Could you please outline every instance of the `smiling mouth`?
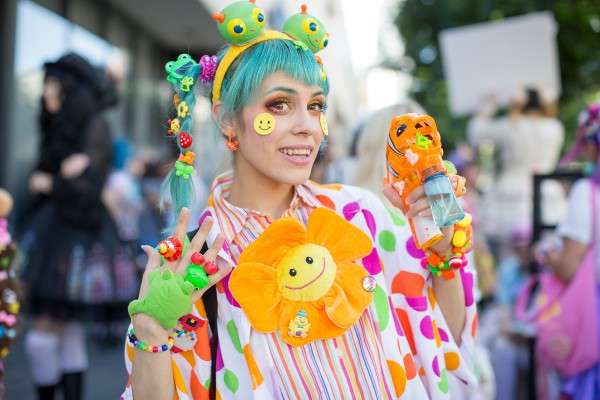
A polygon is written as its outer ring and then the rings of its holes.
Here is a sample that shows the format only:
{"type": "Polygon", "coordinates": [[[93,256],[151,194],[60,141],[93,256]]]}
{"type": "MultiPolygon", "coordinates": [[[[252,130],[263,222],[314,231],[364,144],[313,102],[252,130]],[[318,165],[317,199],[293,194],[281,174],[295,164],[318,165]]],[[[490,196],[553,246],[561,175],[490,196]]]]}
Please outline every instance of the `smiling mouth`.
{"type": "Polygon", "coordinates": [[[307,283],[301,286],[297,287],[295,287],[285,286],[285,288],[292,290],[299,290],[304,288],[310,285],[319,279],[323,274],[325,270],[326,265],[326,261],[324,257],[323,259],[323,267],[319,274],[317,276],[307,283]]]}
{"type": "Polygon", "coordinates": [[[284,154],[290,156],[309,157],[313,150],[309,149],[280,149],[279,151],[284,154]]]}

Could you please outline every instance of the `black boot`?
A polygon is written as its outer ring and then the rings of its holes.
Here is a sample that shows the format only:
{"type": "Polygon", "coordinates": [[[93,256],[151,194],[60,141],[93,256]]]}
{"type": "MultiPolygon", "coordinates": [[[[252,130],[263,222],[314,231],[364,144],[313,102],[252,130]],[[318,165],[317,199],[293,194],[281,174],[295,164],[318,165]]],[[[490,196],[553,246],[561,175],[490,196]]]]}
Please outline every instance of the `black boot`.
{"type": "Polygon", "coordinates": [[[39,400],[54,400],[54,395],[57,385],[53,385],[49,386],[39,386],[37,387],[38,397],[39,400]]]}
{"type": "Polygon", "coordinates": [[[62,380],[64,392],[64,400],[81,400],[83,397],[83,372],[75,372],[73,373],[65,373],[62,380]]]}

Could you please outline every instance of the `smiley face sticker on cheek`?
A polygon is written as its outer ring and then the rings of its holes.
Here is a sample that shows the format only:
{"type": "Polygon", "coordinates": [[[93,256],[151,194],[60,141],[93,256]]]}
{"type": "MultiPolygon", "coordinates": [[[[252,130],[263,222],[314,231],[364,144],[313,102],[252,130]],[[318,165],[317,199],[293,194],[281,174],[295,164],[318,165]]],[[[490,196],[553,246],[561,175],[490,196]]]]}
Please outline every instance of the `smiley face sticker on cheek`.
{"type": "Polygon", "coordinates": [[[275,122],[274,118],[271,114],[267,113],[261,113],[255,118],[254,123],[254,128],[257,133],[264,136],[272,133],[275,127],[275,122]]]}
{"type": "Polygon", "coordinates": [[[328,136],[329,133],[326,118],[324,114],[321,114],[320,117],[320,123],[324,136],[328,136]]]}

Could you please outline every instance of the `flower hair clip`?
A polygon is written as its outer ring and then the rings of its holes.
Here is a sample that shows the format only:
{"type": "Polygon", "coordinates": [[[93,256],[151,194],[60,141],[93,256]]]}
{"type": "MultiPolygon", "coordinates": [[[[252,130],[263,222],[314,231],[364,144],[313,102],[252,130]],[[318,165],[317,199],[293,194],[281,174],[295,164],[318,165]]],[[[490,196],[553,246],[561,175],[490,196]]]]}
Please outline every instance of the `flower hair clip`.
{"type": "Polygon", "coordinates": [[[202,65],[202,71],[199,77],[199,81],[206,84],[212,82],[215,76],[216,71],[219,63],[218,57],[213,55],[214,56],[203,55],[200,60],[200,64],[202,65]]]}

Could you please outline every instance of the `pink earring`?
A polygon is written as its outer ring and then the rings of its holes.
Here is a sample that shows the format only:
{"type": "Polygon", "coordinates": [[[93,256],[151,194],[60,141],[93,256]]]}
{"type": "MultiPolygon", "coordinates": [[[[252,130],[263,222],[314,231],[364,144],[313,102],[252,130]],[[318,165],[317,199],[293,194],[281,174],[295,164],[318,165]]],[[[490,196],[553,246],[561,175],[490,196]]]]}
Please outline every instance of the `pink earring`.
{"type": "Polygon", "coordinates": [[[226,146],[230,151],[235,152],[237,149],[238,151],[238,142],[237,140],[233,141],[233,133],[231,133],[229,134],[229,138],[226,142],[226,146]]]}

